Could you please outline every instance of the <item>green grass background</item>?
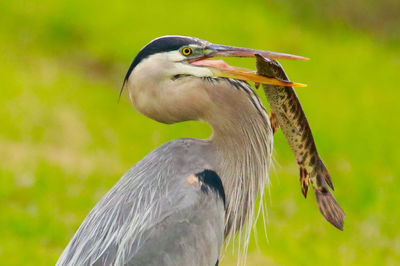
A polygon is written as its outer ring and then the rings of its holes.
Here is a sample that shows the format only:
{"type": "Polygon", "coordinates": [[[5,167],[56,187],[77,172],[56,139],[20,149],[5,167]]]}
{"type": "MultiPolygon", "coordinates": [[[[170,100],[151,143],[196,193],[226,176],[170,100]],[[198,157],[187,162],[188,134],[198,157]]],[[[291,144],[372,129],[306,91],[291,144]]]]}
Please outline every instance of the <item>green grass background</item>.
{"type": "MultiPolygon", "coordinates": [[[[211,131],[207,125],[191,122],[172,125],[159,124],[137,113],[131,106],[125,94],[118,105],[118,91],[131,61],[142,46],[155,37],[170,34],[196,36],[212,42],[292,53],[310,57],[310,62],[282,61],[292,80],[310,85],[297,91],[310,123],[318,149],[330,171],[336,188],[335,196],[347,214],[344,232],[340,232],[327,223],[319,213],[313,195],[306,200],[301,196],[296,162],[281,132],[275,136],[275,167],[271,172],[272,183],[268,199],[267,240],[260,220],[257,241],[252,237],[247,265],[400,265],[400,146],[399,103],[400,40],[397,1],[338,1],[336,5],[329,1],[225,1],[100,1],[0,1],[0,253],[0,265],[50,265],[54,263],[88,212],[125,171],[152,150],[168,140],[187,136],[207,138],[211,131]]],[[[239,59],[229,61],[241,66],[254,68],[254,60],[239,59]]],[[[235,255],[228,252],[220,265],[235,265],[235,255]]]]}

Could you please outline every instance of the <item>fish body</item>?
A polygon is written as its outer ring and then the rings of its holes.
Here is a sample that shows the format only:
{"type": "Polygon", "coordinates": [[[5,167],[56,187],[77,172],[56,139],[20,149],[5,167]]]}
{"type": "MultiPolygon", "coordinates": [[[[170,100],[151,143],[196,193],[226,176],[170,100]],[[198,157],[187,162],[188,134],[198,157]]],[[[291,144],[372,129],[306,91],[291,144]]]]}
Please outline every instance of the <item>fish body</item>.
{"type": "MultiPolygon", "coordinates": [[[[322,161],[317,151],[310,127],[304,112],[293,87],[274,86],[263,84],[265,94],[270,105],[271,113],[271,123],[274,133],[280,126],[295,156],[300,169],[300,180],[302,193],[306,197],[309,183],[311,183],[315,193],[320,212],[329,222],[342,231],[343,229],[345,214],[328,188],[334,189],[328,170],[322,161]]],[[[280,64],[274,60],[265,58],[256,54],[257,62],[257,68],[258,74],[272,78],[273,77],[288,81],[288,78],[280,64]]]]}

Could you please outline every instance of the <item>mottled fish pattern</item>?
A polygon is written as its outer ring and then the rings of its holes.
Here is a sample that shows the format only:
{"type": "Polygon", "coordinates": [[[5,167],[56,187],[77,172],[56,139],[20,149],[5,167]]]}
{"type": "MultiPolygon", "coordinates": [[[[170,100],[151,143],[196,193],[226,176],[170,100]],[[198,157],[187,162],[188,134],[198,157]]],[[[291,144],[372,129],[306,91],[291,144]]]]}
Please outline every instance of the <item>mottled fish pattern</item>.
{"type": "MultiPolygon", "coordinates": [[[[280,126],[295,156],[300,169],[300,181],[302,193],[306,197],[309,183],[312,184],[320,211],[325,218],[338,229],[343,230],[345,214],[328,188],[334,189],[328,170],[322,161],[317,151],[310,127],[304,112],[293,87],[283,87],[263,84],[264,91],[271,108],[271,114],[270,118],[274,133],[280,126]]],[[[280,64],[277,61],[265,58],[256,54],[257,62],[257,73],[271,78],[275,77],[283,80],[289,80],[280,64]]]]}

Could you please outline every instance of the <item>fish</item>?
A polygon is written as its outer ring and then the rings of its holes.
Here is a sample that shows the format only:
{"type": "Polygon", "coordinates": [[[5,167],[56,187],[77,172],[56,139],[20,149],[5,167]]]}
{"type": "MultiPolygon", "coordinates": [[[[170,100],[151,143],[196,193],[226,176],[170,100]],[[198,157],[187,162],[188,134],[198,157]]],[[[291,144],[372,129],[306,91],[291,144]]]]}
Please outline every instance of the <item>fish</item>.
{"type": "MultiPolygon", "coordinates": [[[[280,126],[284,135],[295,156],[300,169],[300,183],[302,193],[306,199],[310,182],[315,193],[317,203],[320,211],[327,221],[337,228],[343,230],[345,214],[333,195],[329,189],[335,190],[329,173],[318,153],[310,127],[303,109],[293,87],[287,87],[263,84],[262,85],[267,99],[270,106],[270,123],[274,134],[280,126]]],[[[265,58],[256,54],[257,74],[272,78],[277,78],[285,81],[289,80],[282,66],[275,60],[265,58]]],[[[256,88],[260,85],[256,83],[256,88]]]]}

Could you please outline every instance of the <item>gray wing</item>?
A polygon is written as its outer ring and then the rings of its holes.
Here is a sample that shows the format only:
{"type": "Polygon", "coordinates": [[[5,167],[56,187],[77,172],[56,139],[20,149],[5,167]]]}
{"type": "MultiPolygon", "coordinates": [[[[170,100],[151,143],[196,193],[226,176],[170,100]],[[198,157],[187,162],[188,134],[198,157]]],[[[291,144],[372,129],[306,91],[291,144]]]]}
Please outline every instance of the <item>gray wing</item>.
{"type": "Polygon", "coordinates": [[[222,184],[218,176],[212,171],[204,171],[211,167],[204,159],[207,153],[203,146],[190,139],[181,139],[166,144],[151,153],[125,174],[92,210],[86,218],[58,260],[57,265],[216,265],[223,244],[224,228],[224,201],[222,184]]]}

